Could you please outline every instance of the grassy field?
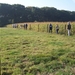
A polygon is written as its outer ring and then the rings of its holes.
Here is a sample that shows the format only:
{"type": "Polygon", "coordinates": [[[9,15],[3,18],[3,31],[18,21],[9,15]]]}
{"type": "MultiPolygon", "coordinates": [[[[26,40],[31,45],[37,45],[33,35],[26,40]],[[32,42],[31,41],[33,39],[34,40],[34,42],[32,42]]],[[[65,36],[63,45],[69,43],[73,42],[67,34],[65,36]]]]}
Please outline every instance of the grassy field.
{"type": "Polygon", "coordinates": [[[1,71],[1,75],[75,75],[75,35],[68,36],[63,34],[61,34],[63,35],[59,34],[43,32],[39,32],[31,30],[26,30],[18,28],[17,30],[17,28],[13,28],[9,26],[2,28],[0,28],[0,57],[1,55],[0,60],[1,60],[0,65],[1,71]]]}

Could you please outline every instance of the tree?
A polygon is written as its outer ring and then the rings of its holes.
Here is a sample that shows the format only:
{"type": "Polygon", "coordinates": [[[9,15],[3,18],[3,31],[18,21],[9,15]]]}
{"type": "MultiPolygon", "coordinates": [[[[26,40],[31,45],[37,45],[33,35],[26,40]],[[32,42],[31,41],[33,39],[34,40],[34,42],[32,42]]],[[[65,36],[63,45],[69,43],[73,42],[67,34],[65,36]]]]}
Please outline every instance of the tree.
{"type": "Polygon", "coordinates": [[[71,12],[72,11],[60,10],[55,9],[57,8],[51,7],[44,7],[40,8],[36,7],[26,7],[20,4],[16,4],[12,5],[0,3],[0,27],[4,26],[11,23],[15,23],[26,22],[30,22],[39,21],[39,22],[43,21],[41,22],[46,21],[75,21],[75,11],[71,12]],[[12,22],[13,21],[15,22],[12,22]]]}

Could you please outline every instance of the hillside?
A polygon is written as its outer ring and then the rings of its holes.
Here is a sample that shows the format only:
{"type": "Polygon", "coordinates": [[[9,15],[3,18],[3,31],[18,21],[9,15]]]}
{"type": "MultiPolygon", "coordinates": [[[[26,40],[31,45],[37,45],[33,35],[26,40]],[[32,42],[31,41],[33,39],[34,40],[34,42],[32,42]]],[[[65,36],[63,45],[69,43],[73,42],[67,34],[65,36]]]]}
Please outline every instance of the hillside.
{"type": "Polygon", "coordinates": [[[20,4],[15,4],[13,5],[0,3],[0,27],[3,27],[7,25],[7,24],[16,23],[31,22],[36,22],[34,21],[41,22],[46,22],[50,21],[57,22],[55,21],[62,22],[71,21],[75,21],[75,11],[60,10],[56,9],[58,8],[50,7],[44,7],[40,8],[36,7],[26,7],[20,4]]]}

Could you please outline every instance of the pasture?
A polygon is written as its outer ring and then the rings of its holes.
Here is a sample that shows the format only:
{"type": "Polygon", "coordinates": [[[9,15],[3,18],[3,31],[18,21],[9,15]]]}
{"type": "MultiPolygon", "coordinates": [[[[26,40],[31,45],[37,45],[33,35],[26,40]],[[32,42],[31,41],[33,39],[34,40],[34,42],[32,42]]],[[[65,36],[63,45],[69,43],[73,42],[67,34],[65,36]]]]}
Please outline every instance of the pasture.
{"type": "Polygon", "coordinates": [[[54,28],[56,24],[59,24],[61,28],[58,35],[55,32],[55,28],[53,29],[53,33],[48,33],[47,28],[47,24],[50,24],[48,23],[27,23],[29,24],[28,29],[29,30],[23,30],[25,29],[18,27],[20,28],[12,28],[12,26],[10,25],[6,26],[8,27],[0,28],[0,61],[1,59],[0,63],[1,75],[75,75],[75,38],[74,31],[75,31],[74,27],[75,22],[72,23],[72,29],[71,36],[67,36],[67,29],[65,32],[63,24],[64,25],[67,23],[61,23],[55,22],[57,23],[52,23],[54,26],[54,28]],[[38,24],[39,24],[39,28],[38,25],[38,24]]]}

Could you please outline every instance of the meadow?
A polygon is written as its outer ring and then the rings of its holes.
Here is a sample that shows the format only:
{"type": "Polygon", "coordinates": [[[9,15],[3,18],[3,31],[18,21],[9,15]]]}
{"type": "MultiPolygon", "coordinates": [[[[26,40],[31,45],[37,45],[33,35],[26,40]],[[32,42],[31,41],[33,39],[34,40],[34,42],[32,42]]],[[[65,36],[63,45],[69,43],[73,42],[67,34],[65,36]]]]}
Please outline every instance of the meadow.
{"type": "Polygon", "coordinates": [[[65,32],[63,24],[64,25],[67,23],[61,23],[55,22],[57,23],[52,23],[54,26],[53,33],[48,33],[47,27],[47,23],[27,23],[29,24],[28,29],[29,30],[26,30],[22,28],[12,28],[11,24],[6,27],[0,28],[0,63],[1,75],[75,75],[75,38],[74,31],[75,31],[74,27],[75,22],[72,23],[73,26],[71,31],[71,36],[67,36],[67,29],[65,32]],[[55,25],[58,24],[59,24],[61,28],[58,35],[55,32],[55,25]],[[37,25],[39,24],[39,28],[37,25]]]}

